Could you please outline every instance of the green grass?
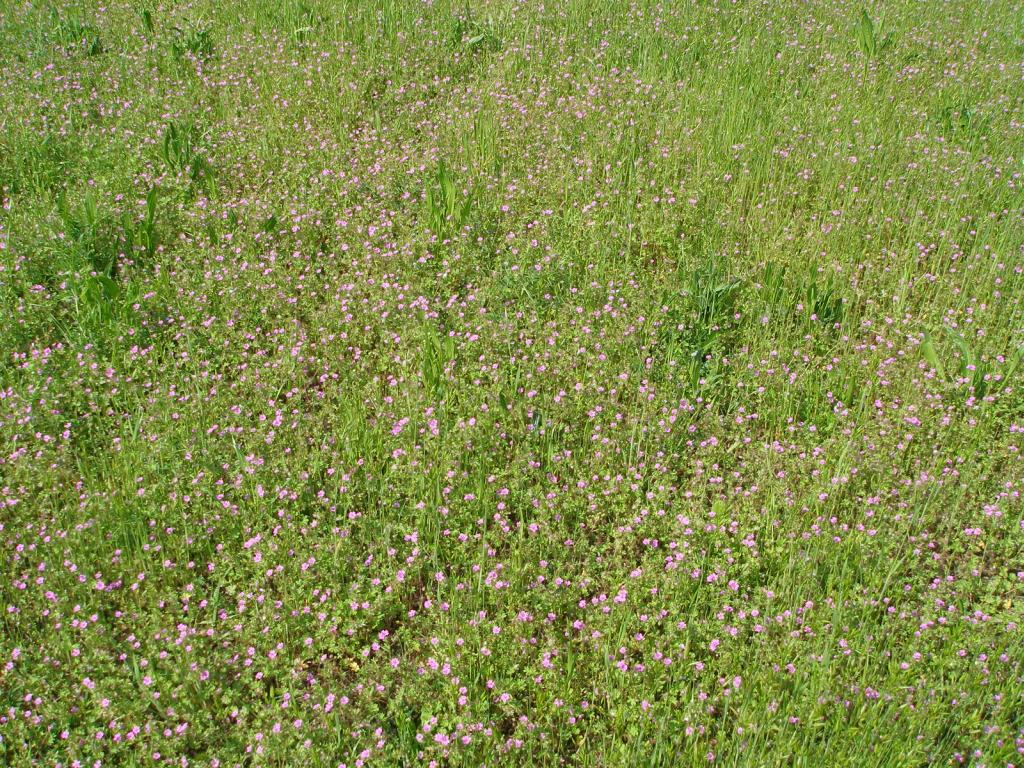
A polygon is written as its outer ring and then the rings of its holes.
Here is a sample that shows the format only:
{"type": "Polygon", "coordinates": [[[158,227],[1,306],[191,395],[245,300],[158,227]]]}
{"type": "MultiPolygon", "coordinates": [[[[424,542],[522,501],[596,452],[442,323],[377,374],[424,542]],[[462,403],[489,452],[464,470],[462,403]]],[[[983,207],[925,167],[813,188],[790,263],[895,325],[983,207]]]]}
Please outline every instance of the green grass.
{"type": "Polygon", "coordinates": [[[1024,762],[1024,504],[1024,396],[1024,157],[1022,153],[1024,18],[1017,3],[724,3],[303,0],[173,4],[14,2],[0,12],[0,505],[0,764],[16,766],[555,765],[592,766],[1011,766],[1024,762]]]}

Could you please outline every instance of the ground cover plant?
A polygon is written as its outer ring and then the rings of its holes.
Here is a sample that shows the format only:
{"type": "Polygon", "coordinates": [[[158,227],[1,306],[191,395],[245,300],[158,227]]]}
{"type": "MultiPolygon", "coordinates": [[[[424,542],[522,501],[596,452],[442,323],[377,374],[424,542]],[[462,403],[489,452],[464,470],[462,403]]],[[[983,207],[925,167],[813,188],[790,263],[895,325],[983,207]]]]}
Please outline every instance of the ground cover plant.
{"type": "Polygon", "coordinates": [[[1018,2],[446,0],[7,1],[0,6],[0,764],[15,766],[999,766],[1024,765],[1024,461],[1024,15],[1018,2]]]}

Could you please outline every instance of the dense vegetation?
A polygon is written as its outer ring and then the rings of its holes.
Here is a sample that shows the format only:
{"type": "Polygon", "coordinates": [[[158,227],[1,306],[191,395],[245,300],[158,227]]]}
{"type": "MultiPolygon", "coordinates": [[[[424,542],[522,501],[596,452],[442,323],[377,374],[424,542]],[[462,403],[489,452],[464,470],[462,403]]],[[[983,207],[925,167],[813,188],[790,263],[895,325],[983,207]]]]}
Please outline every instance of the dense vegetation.
{"type": "Polygon", "coordinates": [[[1019,3],[579,0],[275,0],[175,3],[10,0],[0,5],[0,543],[0,764],[16,766],[644,766],[1007,766],[1024,764],[1024,395],[1024,67],[1024,20],[1019,3]]]}

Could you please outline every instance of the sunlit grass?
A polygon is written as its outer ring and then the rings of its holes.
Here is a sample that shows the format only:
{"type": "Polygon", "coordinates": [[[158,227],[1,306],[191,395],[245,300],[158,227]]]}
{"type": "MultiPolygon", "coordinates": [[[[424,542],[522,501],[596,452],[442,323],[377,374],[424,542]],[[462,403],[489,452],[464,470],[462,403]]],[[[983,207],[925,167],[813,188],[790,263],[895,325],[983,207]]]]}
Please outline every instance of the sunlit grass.
{"type": "Polygon", "coordinates": [[[94,3],[18,4],[0,11],[0,303],[0,534],[5,552],[0,594],[0,762],[6,765],[314,765],[846,766],[1019,765],[1024,748],[1022,463],[1024,347],[1020,64],[1024,27],[1014,4],[808,4],[414,2],[94,3]]]}

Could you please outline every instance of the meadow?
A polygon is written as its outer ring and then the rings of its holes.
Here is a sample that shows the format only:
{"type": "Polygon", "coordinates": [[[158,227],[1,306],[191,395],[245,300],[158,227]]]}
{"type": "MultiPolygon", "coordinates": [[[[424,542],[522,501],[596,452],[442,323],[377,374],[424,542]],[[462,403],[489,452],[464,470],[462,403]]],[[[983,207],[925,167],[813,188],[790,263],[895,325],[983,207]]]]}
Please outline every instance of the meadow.
{"type": "Polygon", "coordinates": [[[1024,12],[1019,2],[790,0],[192,0],[4,0],[0,23],[0,765],[69,767],[148,766],[363,768],[373,766],[1024,766],[1024,12]]]}

